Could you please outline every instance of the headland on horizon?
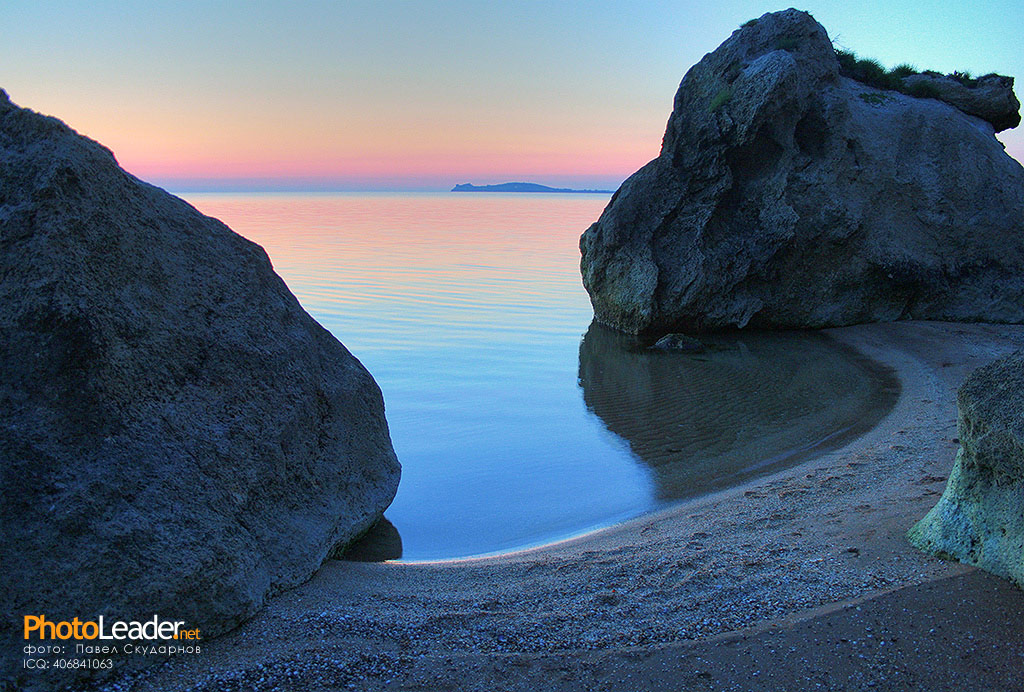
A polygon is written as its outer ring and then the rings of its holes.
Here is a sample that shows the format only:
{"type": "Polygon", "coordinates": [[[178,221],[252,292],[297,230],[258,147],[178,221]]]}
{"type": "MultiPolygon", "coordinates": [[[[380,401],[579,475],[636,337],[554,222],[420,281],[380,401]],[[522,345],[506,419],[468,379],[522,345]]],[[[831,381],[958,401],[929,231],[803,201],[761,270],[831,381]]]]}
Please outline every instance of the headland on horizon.
{"type": "Polygon", "coordinates": [[[613,190],[587,189],[555,188],[541,184],[522,182],[509,182],[500,184],[486,185],[475,185],[470,183],[458,184],[453,187],[451,192],[510,192],[571,193],[594,194],[612,194],[613,190]]]}

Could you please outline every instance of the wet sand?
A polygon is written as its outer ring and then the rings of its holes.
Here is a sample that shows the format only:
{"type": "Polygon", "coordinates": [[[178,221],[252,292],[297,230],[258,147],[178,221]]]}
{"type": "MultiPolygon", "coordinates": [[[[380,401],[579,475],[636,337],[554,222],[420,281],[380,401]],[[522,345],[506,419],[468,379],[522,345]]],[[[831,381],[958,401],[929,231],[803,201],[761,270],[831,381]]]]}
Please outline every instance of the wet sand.
{"type": "Polygon", "coordinates": [[[272,600],[261,614],[228,636],[204,644],[204,654],[176,660],[108,685],[107,689],[155,690],[344,689],[444,690],[843,689],[1022,689],[1024,595],[1008,583],[967,567],[919,554],[905,541],[904,532],[938,500],[957,449],[955,390],[968,372],[1024,343],[1024,327],[913,322],[828,330],[831,336],[894,370],[903,389],[894,409],[876,427],[841,447],[784,470],[572,541],[501,557],[433,564],[330,562],[305,585],[272,600]]]}

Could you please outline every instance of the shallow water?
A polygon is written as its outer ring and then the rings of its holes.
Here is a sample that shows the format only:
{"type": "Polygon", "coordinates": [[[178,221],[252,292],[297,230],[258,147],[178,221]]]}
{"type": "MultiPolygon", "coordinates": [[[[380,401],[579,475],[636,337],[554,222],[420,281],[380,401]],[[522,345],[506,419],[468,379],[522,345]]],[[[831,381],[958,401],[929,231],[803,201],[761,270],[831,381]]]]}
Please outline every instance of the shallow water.
{"type": "Polygon", "coordinates": [[[383,390],[392,440],[404,470],[397,497],[385,515],[395,527],[384,531],[390,551],[410,560],[454,558],[510,550],[563,538],[652,510],[674,499],[706,492],[793,462],[816,445],[835,444],[878,419],[895,396],[892,381],[882,370],[822,337],[811,334],[723,339],[703,356],[644,352],[630,339],[591,325],[592,310],[579,278],[578,237],[608,203],[605,196],[544,194],[381,194],[185,195],[190,202],[266,248],[276,268],[306,309],[364,362],[383,390]]]}
{"type": "Polygon", "coordinates": [[[890,371],[820,333],[809,332],[739,332],[702,337],[705,353],[675,353],[646,349],[634,339],[594,323],[584,337],[580,349],[580,381],[585,402],[612,430],[630,443],[632,453],[652,470],[655,497],[663,502],[693,497],[784,468],[812,454],[837,447],[874,426],[899,398],[899,383],[890,371]]]}

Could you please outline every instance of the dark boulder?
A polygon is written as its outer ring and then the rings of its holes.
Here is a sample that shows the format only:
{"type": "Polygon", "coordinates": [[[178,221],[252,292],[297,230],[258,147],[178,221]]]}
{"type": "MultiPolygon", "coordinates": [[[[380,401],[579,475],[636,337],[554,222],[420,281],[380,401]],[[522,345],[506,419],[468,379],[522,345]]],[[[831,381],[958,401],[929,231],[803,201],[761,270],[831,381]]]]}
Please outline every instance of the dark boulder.
{"type": "Polygon", "coordinates": [[[307,314],[274,271],[264,250],[177,198],[124,172],[109,151],[56,120],[16,106],[0,91],[0,432],[3,592],[4,634],[20,637],[21,615],[44,613],[49,621],[72,619],[142,620],[158,616],[200,628],[204,638],[229,630],[255,613],[268,596],[307,580],[328,555],[373,526],[396,492],[400,469],[391,445],[380,389],[358,360],[307,314]]]}
{"type": "Polygon", "coordinates": [[[694,332],[732,328],[814,328],[903,319],[1024,322],[1024,168],[1005,153],[990,123],[939,100],[880,90],[840,75],[838,58],[824,29],[807,13],[788,9],[748,23],[686,73],[677,93],[660,155],[624,182],[600,217],[581,237],[581,272],[599,322],[630,333],[694,332]]]}

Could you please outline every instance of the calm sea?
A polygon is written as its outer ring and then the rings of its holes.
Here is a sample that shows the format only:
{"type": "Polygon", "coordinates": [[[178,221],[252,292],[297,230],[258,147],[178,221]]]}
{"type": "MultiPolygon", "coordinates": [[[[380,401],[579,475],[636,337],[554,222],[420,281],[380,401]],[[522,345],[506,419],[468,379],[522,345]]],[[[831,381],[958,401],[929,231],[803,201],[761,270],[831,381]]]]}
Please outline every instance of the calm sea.
{"type": "Polygon", "coordinates": [[[403,559],[429,560],[493,553],[556,540],[649,511],[672,499],[698,494],[776,467],[819,445],[838,440],[877,419],[893,389],[885,374],[820,337],[793,337],[781,345],[775,337],[726,340],[700,357],[642,352],[633,341],[591,325],[592,310],[580,281],[578,238],[609,201],[605,195],[442,193],[360,194],[186,194],[188,202],[266,248],[276,269],[309,312],[351,350],[371,372],[383,391],[392,439],[404,471],[396,499],[385,514],[400,534],[403,559]]]}

